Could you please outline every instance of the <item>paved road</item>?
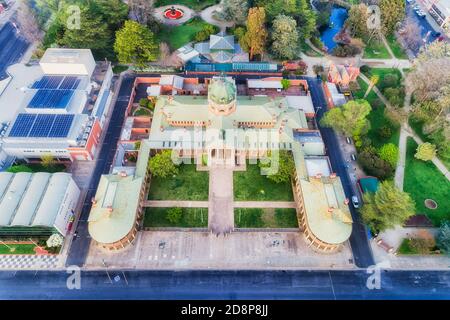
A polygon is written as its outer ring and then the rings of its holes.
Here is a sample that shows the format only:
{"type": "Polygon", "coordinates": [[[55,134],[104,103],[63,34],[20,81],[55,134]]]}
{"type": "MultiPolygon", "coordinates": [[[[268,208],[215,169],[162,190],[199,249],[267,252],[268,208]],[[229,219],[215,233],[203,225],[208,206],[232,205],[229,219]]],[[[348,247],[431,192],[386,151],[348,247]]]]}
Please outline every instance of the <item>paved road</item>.
{"type": "Polygon", "coordinates": [[[366,285],[369,276],[365,270],[353,271],[238,271],[190,271],[176,272],[135,270],[122,272],[109,270],[109,275],[104,271],[81,272],[81,290],[68,290],[66,284],[68,274],[64,272],[26,272],[0,272],[0,299],[140,299],[272,299],[429,299],[450,299],[450,271],[380,271],[380,289],[369,290],[366,285]]]}
{"type": "MultiPolygon", "coordinates": [[[[358,212],[350,205],[350,210],[354,221],[352,234],[350,238],[350,242],[353,254],[355,264],[359,267],[364,268],[374,264],[374,261],[369,243],[367,237],[367,231],[359,216],[358,212]]],[[[333,130],[328,128],[323,128],[318,125],[327,148],[327,152],[331,162],[334,171],[340,176],[347,198],[351,198],[352,194],[357,194],[356,187],[351,182],[348,172],[344,166],[345,162],[342,156],[337,138],[333,130]]],[[[313,78],[307,78],[311,92],[311,96],[313,101],[317,116],[317,121],[319,122],[327,107],[320,80],[313,78]]]]}
{"type": "Polygon", "coordinates": [[[29,45],[25,40],[18,35],[15,28],[12,24],[8,22],[1,28],[0,33],[0,80],[7,78],[6,69],[11,65],[19,61],[26,51],[29,45]]]}
{"type": "Polygon", "coordinates": [[[90,239],[88,232],[87,223],[91,206],[91,200],[95,195],[101,175],[109,173],[117,148],[117,144],[121,131],[125,117],[126,109],[134,80],[134,77],[123,78],[122,85],[120,89],[118,98],[113,110],[111,118],[101,149],[93,175],[82,210],[80,219],[77,227],[78,237],[74,238],[70,250],[68,258],[66,262],[67,265],[83,265],[89,249],[90,239]]]}

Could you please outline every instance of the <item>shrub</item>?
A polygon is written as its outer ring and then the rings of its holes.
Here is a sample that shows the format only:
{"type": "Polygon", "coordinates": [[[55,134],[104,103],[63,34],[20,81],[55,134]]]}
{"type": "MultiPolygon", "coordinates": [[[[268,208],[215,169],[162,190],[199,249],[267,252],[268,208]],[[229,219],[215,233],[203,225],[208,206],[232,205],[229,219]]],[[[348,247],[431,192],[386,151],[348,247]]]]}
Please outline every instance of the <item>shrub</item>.
{"type": "Polygon", "coordinates": [[[202,29],[195,34],[195,40],[198,42],[204,41],[208,39],[210,36],[211,35],[216,33],[216,31],[217,31],[215,26],[207,24],[205,24],[202,29]]]}
{"type": "Polygon", "coordinates": [[[289,88],[291,85],[289,80],[287,79],[283,79],[282,78],[281,83],[283,90],[285,90],[289,89],[289,88]]]}
{"type": "Polygon", "coordinates": [[[437,237],[437,243],[439,247],[439,249],[446,253],[450,255],[450,221],[445,221],[441,226],[439,230],[439,233],[437,237]]]}
{"type": "Polygon", "coordinates": [[[382,160],[387,161],[391,166],[395,166],[397,163],[399,154],[399,150],[397,146],[393,143],[389,143],[382,146],[379,151],[378,154],[382,160]]]}
{"type": "Polygon", "coordinates": [[[175,208],[171,208],[167,210],[167,214],[166,217],[168,221],[175,224],[180,222],[182,217],[182,208],[176,207],[175,208]]]}
{"type": "Polygon", "coordinates": [[[424,143],[419,145],[416,151],[415,158],[420,159],[418,160],[428,161],[432,160],[436,155],[436,146],[430,143],[424,143]]]}
{"type": "Polygon", "coordinates": [[[383,139],[387,139],[391,137],[392,135],[392,128],[389,126],[385,125],[381,127],[377,130],[377,132],[378,136],[383,139]]]}
{"type": "Polygon", "coordinates": [[[382,80],[381,83],[380,87],[382,88],[395,87],[399,84],[399,78],[397,74],[391,73],[390,74],[386,74],[382,80]]]}
{"type": "Polygon", "coordinates": [[[394,168],[392,167],[390,163],[380,158],[375,148],[371,146],[364,148],[359,155],[358,161],[368,175],[371,175],[377,177],[382,180],[385,180],[391,178],[394,172],[394,168]]]}
{"type": "Polygon", "coordinates": [[[361,53],[361,49],[355,46],[351,45],[344,45],[340,44],[333,49],[333,55],[337,57],[347,57],[354,56],[361,53]]]}
{"type": "Polygon", "coordinates": [[[147,98],[143,98],[139,100],[139,104],[140,106],[145,108],[148,107],[149,101],[147,98]]]}
{"type": "Polygon", "coordinates": [[[435,244],[435,243],[434,239],[430,238],[411,238],[409,242],[410,247],[415,251],[420,254],[428,254],[434,248],[435,244]]]}

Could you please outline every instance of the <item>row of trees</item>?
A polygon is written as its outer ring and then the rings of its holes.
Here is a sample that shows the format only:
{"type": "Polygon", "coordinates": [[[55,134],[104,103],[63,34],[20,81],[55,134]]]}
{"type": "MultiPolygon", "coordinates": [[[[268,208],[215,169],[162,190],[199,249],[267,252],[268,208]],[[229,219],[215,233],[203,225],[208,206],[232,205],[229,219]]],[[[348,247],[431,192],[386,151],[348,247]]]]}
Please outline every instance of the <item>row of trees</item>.
{"type": "Polygon", "coordinates": [[[252,60],[255,55],[259,55],[263,54],[266,47],[270,47],[271,52],[276,57],[282,59],[291,59],[296,58],[300,43],[302,41],[310,38],[315,29],[316,17],[306,0],[258,0],[254,1],[254,7],[249,9],[249,1],[229,0],[224,0],[223,3],[224,8],[220,14],[223,19],[236,22],[238,26],[234,32],[244,50],[248,51],[252,60]]]}

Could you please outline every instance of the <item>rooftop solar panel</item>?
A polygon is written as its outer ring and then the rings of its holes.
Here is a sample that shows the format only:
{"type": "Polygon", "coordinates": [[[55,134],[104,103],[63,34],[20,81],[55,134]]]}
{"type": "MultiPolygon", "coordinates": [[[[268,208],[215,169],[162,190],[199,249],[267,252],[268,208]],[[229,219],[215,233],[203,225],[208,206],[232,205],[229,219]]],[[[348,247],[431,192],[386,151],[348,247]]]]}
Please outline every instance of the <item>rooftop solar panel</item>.
{"type": "Polygon", "coordinates": [[[27,137],[29,133],[32,128],[37,116],[36,114],[19,114],[10,132],[9,136],[12,137],[27,137]]]}
{"type": "Polygon", "coordinates": [[[50,114],[38,114],[35,122],[31,130],[28,135],[30,137],[47,137],[52,127],[56,117],[56,115],[50,114]]]}
{"type": "Polygon", "coordinates": [[[40,80],[35,82],[32,87],[34,89],[57,89],[64,78],[63,76],[45,76],[40,79],[40,80]]]}
{"type": "Polygon", "coordinates": [[[60,90],[61,89],[73,90],[77,88],[80,82],[80,79],[74,76],[66,76],[60,86],[60,90]]]}
{"type": "Polygon", "coordinates": [[[40,138],[64,138],[68,136],[71,127],[74,119],[74,114],[66,115],[42,114],[19,114],[10,132],[9,136],[14,137],[27,138],[25,137],[40,138]]]}
{"type": "Polygon", "coordinates": [[[60,90],[40,89],[34,96],[30,102],[27,108],[32,108],[37,109],[35,108],[58,109],[62,109],[66,108],[70,100],[74,93],[74,90],[60,90]]]}

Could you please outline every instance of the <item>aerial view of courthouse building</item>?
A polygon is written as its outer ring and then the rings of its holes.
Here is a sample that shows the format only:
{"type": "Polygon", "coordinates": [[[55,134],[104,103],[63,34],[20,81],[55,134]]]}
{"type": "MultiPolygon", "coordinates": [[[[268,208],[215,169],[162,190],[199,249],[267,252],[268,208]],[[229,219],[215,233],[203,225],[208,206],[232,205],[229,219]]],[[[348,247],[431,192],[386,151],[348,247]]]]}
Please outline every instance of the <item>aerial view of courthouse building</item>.
{"type": "MultiPolygon", "coordinates": [[[[336,252],[350,236],[352,229],[352,220],[340,178],[333,173],[319,132],[310,128],[306,114],[313,115],[312,105],[302,108],[298,103],[307,103],[305,99],[296,99],[283,96],[259,95],[239,96],[235,81],[230,77],[218,76],[207,81],[207,95],[185,95],[163,94],[152,97],[156,103],[148,138],[142,140],[136,166],[132,171],[113,170],[111,174],[102,176],[89,218],[89,232],[95,242],[101,247],[108,250],[118,250],[133,242],[139,229],[139,222],[143,212],[142,206],[146,196],[151,175],[148,168],[148,158],[163,150],[172,150],[179,159],[194,159],[197,166],[205,169],[217,167],[236,168],[245,168],[247,161],[265,158],[275,150],[287,150],[292,153],[295,164],[295,176],[292,184],[300,230],[304,233],[305,239],[310,246],[321,252],[336,252]]],[[[155,91],[150,88],[148,92],[159,92],[160,88],[155,91]]]]}
{"type": "Polygon", "coordinates": [[[100,62],[96,63],[90,50],[84,49],[58,49],[47,49],[38,65],[29,66],[22,64],[13,65],[9,69],[10,77],[5,80],[4,89],[0,94],[0,104],[9,108],[3,108],[0,115],[1,129],[1,141],[0,152],[4,157],[8,156],[33,161],[39,161],[43,155],[52,155],[55,159],[64,161],[83,160],[92,160],[97,147],[111,97],[110,90],[113,73],[109,62],[100,62]]]}

